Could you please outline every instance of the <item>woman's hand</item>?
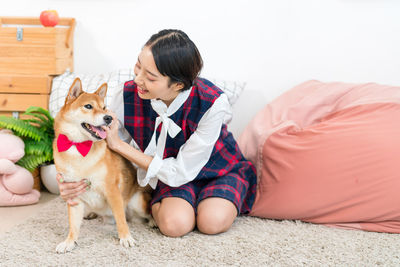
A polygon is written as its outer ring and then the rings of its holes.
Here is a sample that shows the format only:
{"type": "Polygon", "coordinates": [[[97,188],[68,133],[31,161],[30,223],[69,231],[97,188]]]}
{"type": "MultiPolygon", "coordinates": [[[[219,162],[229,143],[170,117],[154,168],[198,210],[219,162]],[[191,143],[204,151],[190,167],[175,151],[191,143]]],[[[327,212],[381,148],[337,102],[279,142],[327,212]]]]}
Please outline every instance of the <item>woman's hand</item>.
{"type": "Polygon", "coordinates": [[[129,144],[125,142],[120,138],[118,133],[119,127],[119,122],[116,115],[112,111],[107,111],[108,114],[112,116],[113,120],[108,126],[101,127],[107,132],[106,140],[108,147],[128,160],[141,168],[147,170],[150,164],[153,159],[153,157],[145,154],[139,149],[134,148],[129,144]]]}
{"type": "Polygon", "coordinates": [[[78,182],[65,182],[61,174],[57,173],[56,179],[58,183],[61,198],[65,201],[71,206],[74,206],[78,204],[78,202],[72,200],[89,189],[90,182],[88,180],[84,179],[78,182]]]}
{"type": "Polygon", "coordinates": [[[116,114],[110,111],[107,111],[108,114],[112,116],[113,119],[111,123],[107,126],[102,126],[103,130],[105,130],[107,134],[106,139],[107,144],[110,149],[115,150],[116,150],[121,143],[122,142],[123,142],[120,138],[118,134],[119,124],[116,114]]]}

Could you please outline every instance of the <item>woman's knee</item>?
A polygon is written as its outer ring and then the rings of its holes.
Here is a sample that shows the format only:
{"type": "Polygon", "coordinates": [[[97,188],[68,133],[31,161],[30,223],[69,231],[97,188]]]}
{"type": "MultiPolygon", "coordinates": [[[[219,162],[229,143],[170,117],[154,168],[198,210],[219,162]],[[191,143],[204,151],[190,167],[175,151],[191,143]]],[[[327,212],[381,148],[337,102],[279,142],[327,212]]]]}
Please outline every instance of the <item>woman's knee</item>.
{"type": "Polygon", "coordinates": [[[199,213],[197,217],[197,227],[199,231],[205,234],[209,234],[210,235],[222,233],[228,230],[229,229],[231,224],[229,224],[227,218],[222,214],[210,214],[210,212],[202,212],[204,213],[199,213]]]}
{"type": "Polygon", "coordinates": [[[180,214],[174,213],[176,214],[164,215],[160,217],[159,218],[159,222],[158,220],[157,224],[161,232],[162,233],[167,236],[172,237],[180,237],[190,232],[194,229],[194,221],[190,217],[185,214],[180,214]]]}
{"type": "Polygon", "coordinates": [[[230,228],[235,219],[237,215],[237,210],[234,204],[227,200],[219,198],[209,198],[201,201],[198,208],[197,221],[197,227],[199,231],[205,234],[217,234],[225,232],[230,228]]]}
{"type": "Polygon", "coordinates": [[[162,234],[171,237],[180,237],[190,232],[194,229],[195,225],[195,216],[194,211],[192,207],[187,207],[178,205],[174,207],[170,202],[160,203],[160,206],[153,205],[153,212],[154,218],[162,234]]]}

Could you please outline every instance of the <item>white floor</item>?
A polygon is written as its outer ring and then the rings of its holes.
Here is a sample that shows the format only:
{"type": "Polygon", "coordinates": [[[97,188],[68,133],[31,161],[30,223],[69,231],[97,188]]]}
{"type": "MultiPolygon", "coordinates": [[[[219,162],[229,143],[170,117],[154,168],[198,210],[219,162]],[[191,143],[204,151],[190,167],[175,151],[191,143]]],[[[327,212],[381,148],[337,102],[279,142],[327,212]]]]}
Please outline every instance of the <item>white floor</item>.
{"type": "Polygon", "coordinates": [[[26,220],[33,215],[39,211],[43,205],[54,199],[59,196],[50,193],[46,191],[42,191],[39,203],[32,205],[23,206],[15,207],[0,207],[0,236],[10,229],[15,225],[20,223],[26,220]]]}

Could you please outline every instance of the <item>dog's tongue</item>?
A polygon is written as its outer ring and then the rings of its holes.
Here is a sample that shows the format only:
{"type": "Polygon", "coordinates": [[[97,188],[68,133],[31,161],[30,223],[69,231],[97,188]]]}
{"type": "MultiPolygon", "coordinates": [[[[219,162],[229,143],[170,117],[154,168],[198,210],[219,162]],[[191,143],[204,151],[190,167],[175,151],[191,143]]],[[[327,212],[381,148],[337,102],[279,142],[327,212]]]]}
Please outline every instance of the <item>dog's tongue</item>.
{"type": "Polygon", "coordinates": [[[107,134],[101,127],[95,127],[92,125],[91,124],[91,129],[97,133],[100,137],[101,139],[105,139],[107,134]]]}

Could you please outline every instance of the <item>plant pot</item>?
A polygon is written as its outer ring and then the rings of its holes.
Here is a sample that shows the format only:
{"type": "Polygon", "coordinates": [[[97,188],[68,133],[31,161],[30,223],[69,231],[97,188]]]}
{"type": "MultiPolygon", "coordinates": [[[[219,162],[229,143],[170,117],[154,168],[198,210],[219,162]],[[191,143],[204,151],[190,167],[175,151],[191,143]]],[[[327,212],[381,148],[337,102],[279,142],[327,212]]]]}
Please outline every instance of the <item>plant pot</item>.
{"type": "Polygon", "coordinates": [[[55,194],[60,194],[58,184],[56,178],[57,172],[54,164],[49,164],[51,165],[47,165],[40,167],[40,174],[43,185],[46,187],[49,192],[55,194]]]}

